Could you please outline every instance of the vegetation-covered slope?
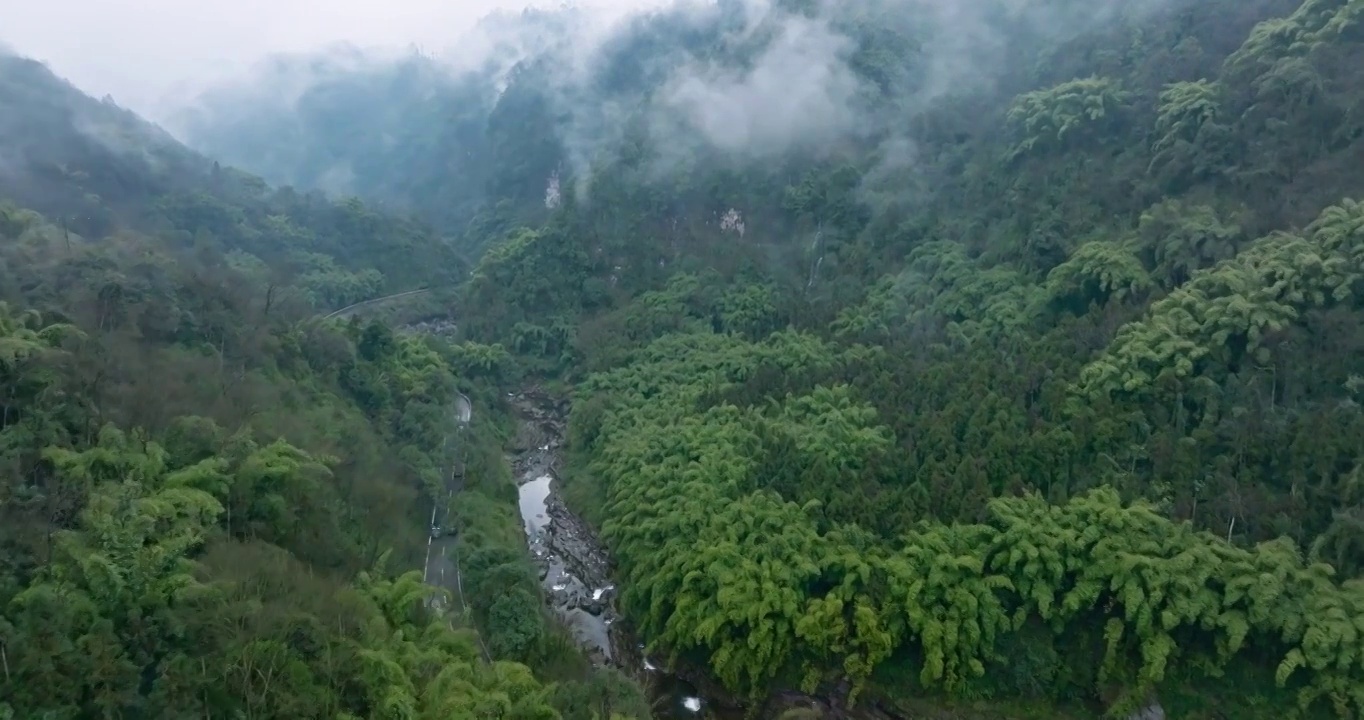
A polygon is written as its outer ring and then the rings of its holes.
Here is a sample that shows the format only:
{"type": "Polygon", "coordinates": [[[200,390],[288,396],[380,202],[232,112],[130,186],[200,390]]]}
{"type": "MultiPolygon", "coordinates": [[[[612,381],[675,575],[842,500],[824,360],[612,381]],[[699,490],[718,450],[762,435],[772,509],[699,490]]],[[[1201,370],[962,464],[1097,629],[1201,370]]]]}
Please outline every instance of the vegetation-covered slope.
{"type": "Polygon", "coordinates": [[[654,646],[704,665],[733,692],[756,697],[793,685],[893,704],[917,696],[1080,703],[1121,716],[1157,696],[1173,717],[1352,717],[1364,711],[1364,510],[1360,386],[1364,235],[1364,6],[1357,0],[1277,0],[1103,4],[1050,0],[950,4],[888,0],[839,3],[790,2],[689,5],[635,19],[584,60],[559,48],[520,63],[485,120],[484,205],[465,242],[494,241],[462,294],[469,338],[512,348],[528,367],[574,382],[572,493],[617,553],[627,607],[654,646]]]}
{"type": "Polygon", "coordinates": [[[330,201],[316,193],[302,194],[289,189],[272,190],[257,178],[220,165],[194,153],[156,127],[112,103],[94,101],[33,60],[0,54],[0,104],[7,109],[0,121],[0,193],[17,206],[37,210],[64,230],[98,239],[124,228],[154,233],[181,247],[211,247],[221,252],[235,252],[234,262],[267,265],[287,275],[308,276],[309,299],[319,307],[338,307],[388,291],[395,292],[423,285],[448,285],[467,275],[467,267],[442,239],[422,224],[379,215],[356,200],[330,201]]]}
{"type": "Polygon", "coordinates": [[[495,351],[400,334],[378,323],[318,321],[319,311],[411,282],[447,282],[444,243],[417,225],[375,213],[361,204],[267,190],[258,180],[204,161],[121,109],[86,98],[34,62],[0,57],[0,171],[0,562],[0,717],[521,718],[645,717],[637,691],[615,675],[591,672],[545,625],[538,603],[510,608],[471,601],[470,613],[435,613],[429,601],[447,594],[422,583],[421,564],[432,498],[444,498],[453,458],[454,398],[462,390],[481,408],[468,435],[481,449],[467,454],[467,506],[484,508],[460,552],[485,548],[466,580],[493,595],[535,585],[530,564],[513,549],[498,555],[485,538],[520,529],[503,500],[510,485],[498,448],[502,418],[495,351]]]}
{"type": "Polygon", "coordinates": [[[225,161],[255,170],[272,182],[348,195],[359,195],[391,207],[417,212],[440,227],[459,231],[483,199],[485,165],[481,143],[485,119],[491,103],[491,89],[472,78],[458,79],[421,54],[382,65],[356,51],[338,57],[281,59],[263,70],[257,82],[245,87],[219,90],[205,99],[205,107],[183,117],[187,135],[200,148],[225,161]]]}
{"type": "Polygon", "coordinates": [[[275,183],[322,190],[337,195],[358,195],[392,209],[413,213],[476,250],[514,221],[537,222],[543,218],[547,152],[557,152],[552,128],[561,120],[542,96],[522,92],[502,93],[515,80],[517,60],[552,47],[565,54],[581,41],[581,31],[588,18],[583,12],[566,8],[556,11],[526,10],[519,15],[493,14],[461,43],[469,48],[456,69],[444,61],[415,50],[395,58],[342,46],[324,54],[276,57],[237,83],[213,88],[177,115],[177,125],[194,146],[236,166],[250,168],[275,183]]]}

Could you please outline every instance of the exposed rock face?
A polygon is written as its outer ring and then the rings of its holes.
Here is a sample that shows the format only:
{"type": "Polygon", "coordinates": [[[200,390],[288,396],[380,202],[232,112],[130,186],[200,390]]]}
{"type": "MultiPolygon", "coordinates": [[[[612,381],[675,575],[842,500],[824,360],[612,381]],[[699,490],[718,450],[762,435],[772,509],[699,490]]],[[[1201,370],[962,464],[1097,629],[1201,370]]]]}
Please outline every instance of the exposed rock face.
{"type": "Polygon", "coordinates": [[[438,319],[423,320],[403,326],[400,330],[404,332],[427,334],[448,338],[455,338],[458,326],[454,320],[446,318],[436,318],[438,319]]]}
{"type": "Polygon", "coordinates": [[[1160,702],[1155,698],[1151,698],[1147,706],[1140,710],[1128,716],[1127,720],[1166,720],[1166,714],[1160,702]]]}

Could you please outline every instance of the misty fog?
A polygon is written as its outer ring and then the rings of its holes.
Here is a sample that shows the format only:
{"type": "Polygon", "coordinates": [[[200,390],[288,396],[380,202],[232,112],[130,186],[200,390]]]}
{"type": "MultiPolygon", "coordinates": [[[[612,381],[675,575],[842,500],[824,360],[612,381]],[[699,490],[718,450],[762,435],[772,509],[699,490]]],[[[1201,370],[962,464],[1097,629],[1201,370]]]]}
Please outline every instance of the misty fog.
{"type": "Polygon", "coordinates": [[[334,0],[0,0],[0,717],[445,718],[473,709],[538,720],[881,720],[904,717],[1247,720],[1364,717],[1364,614],[1364,310],[1364,0],[534,0],[334,0]]]}
{"type": "MultiPolygon", "coordinates": [[[[235,79],[271,54],[313,52],[341,42],[376,49],[417,47],[445,52],[482,17],[497,11],[518,11],[528,6],[560,7],[563,3],[519,0],[392,0],[339,0],[322,5],[306,0],[204,0],[190,3],[173,0],[0,0],[0,47],[42,61],[94,97],[111,95],[121,104],[158,122],[211,84],[235,79]]],[[[658,4],[652,0],[590,0],[579,4],[609,15],[658,4]]]]}
{"type": "Polygon", "coordinates": [[[1019,38],[1058,44],[1119,14],[1141,14],[1158,7],[1166,0],[1074,2],[1063,8],[1036,0],[854,0],[844,3],[777,0],[622,1],[521,12],[502,2],[493,14],[476,19],[474,7],[456,23],[414,31],[400,41],[378,42],[384,33],[397,32],[393,23],[346,35],[340,24],[350,15],[340,12],[330,45],[299,53],[300,38],[246,69],[200,81],[197,91],[162,100],[153,116],[179,136],[233,162],[255,165],[275,182],[299,182],[333,192],[353,192],[354,152],[338,147],[333,164],[304,178],[269,173],[295,150],[280,138],[251,140],[252,157],[239,156],[212,138],[233,137],[236,128],[259,133],[263,118],[312,139],[310,128],[339,112],[364,135],[356,140],[391,145],[405,113],[424,112],[461,82],[482,88],[461,96],[490,112],[516,71],[537,73],[535,89],[552,105],[559,142],[580,196],[585,192],[593,164],[613,149],[632,122],[669,141],[655,149],[654,176],[668,173],[678,160],[701,146],[745,162],[793,151],[817,154],[846,150],[847,143],[871,140],[880,168],[867,176],[873,180],[913,164],[914,144],[906,135],[906,121],[950,95],[991,89],[1003,75],[1021,71],[1009,63],[1007,48],[1019,38]],[[333,97],[345,83],[400,83],[405,89],[384,108],[364,109],[365,120],[340,105],[306,119],[297,104],[303,95],[333,97]],[[869,37],[878,42],[909,43],[917,47],[917,65],[881,69],[885,77],[873,83],[865,66],[877,53],[857,44],[869,37]],[[718,45],[690,47],[690,35],[718,39],[718,45]]]}
{"type": "MultiPolygon", "coordinates": [[[[376,63],[416,50],[434,56],[453,71],[462,72],[494,60],[506,69],[554,42],[566,43],[559,58],[568,60],[563,85],[580,79],[596,54],[634,16],[669,5],[673,14],[712,14],[719,5],[746,16],[736,35],[753,33],[780,3],[769,0],[595,0],[577,3],[476,0],[454,3],[431,0],[403,0],[393,3],[347,0],[328,4],[324,12],[304,0],[180,3],[169,0],[60,0],[44,3],[2,0],[0,42],[41,61],[93,96],[110,95],[120,104],[174,129],[174,118],[206,90],[256,79],[271,84],[270,93],[287,92],[268,60],[277,55],[352,54],[352,62],[329,70],[355,69],[357,53],[376,63]],[[528,34],[515,15],[527,7],[561,11],[572,6],[578,13],[571,35],[528,34]]],[[[740,73],[693,62],[671,80],[662,104],[678,112],[718,147],[761,153],[795,144],[826,141],[856,129],[848,106],[857,85],[847,66],[847,38],[821,20],[785,22],[759,64],[740,73]]],[[[1164,1],[1078,3],[1065,13],[1038,14],[1035,0],[859,0],[860,10],[905,26],[934,28],[924,39],[930,62],[922,71],[921,92],[926,98],[990,79],[1004,32],[1011,27],[1063,37],[1118,12],[1138,12],[1164,1]]]]}

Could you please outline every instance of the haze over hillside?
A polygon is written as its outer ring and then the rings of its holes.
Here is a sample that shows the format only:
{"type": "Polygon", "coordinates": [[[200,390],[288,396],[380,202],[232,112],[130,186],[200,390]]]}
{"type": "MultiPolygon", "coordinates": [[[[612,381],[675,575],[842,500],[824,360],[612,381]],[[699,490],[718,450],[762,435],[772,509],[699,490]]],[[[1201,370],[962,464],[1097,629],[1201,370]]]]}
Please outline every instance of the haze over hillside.
{"type": "MultiPolygon", "coordinates": [[[[59,73],[96,97],[112,95],[118,102],[157,122],[166,120],[170,111],[195,97],[209,83],[235,79],[272,53],[313,52],[330,45],[348,43],[368,48],[404,50],[413,44],[434,51],[452,50],[479,18],[498,11],[518,11],[530,5],[561,6],[560,2],[527,2],[523,0],[463,0],[456,2],[405,0],[386,4],[349,0],[330,3],[324,12],[306,0],[179,3],[171,0],[106,0],[96,3],[74,0],[33,3],[9,0],[2,5],[6,23],[0,30],[0,42],[21,54],[49,63],[59,73]]],[[[588,0],[582,4],[610,14],[649,5],[652,0],[588,0]]]]}
{"type": "MultiPolygon", "coordinates": [[[[1030,58],[1122,17],[1134,21],[1174,6],[1161,0],[1132,3],[1048,3],[1025,1],[862,0],[849,4],[685,0],[624,16],[570,9],[488,17],[456,52],[390,54],[343,47],[323,54],[280,57],[241,80],[212,89],[174,119],[173,126],[195,146],[279,182],[374,198],[416,212],[449,231],[462,232],[471,220],[488,225],[486,198],[521,199],[520,213],[541,200],[552,178],[584,200],[596,168],[612,162],[630,137],[644,138],[650,155],[642,179],[655,183],[687,174],[698,157],[723,157],[732,169],[761,167],[795,158],[868,164],[863,190],[874,194],[883,183],[902,201],[905,182],[924,190],[936,181],[923,170],[913,127],[943,108],[943,100],[1029,86],[1036,78],[1030,58]]],[[[1255,16],[1253,9],[1230,19],[1225,41],[1232,44],[1255,16]]]]}
{"type": "MultiPolygon", "coordinates": [[[[168,133],[64,72],[9,52],[0,68],[0,717],[296,717],[537,720],[716,718],[1346,720],[1364,714],[1364,75],[1362,0],[681,0],[652,6],[562,7],[490,15],[407,47],[418,13],[374,29],[350,24],[377,8],[344,3],[288,42],[269,33],[294,5],[282,4],[233,57],[290,50],[213,78],[194,64],[213,55],[213,27],[182,25],[156,53],[184,54],[184,67],[147,69],[146,88],[180,71],[205,87],[157,108],[168,133]]],[[[243,34],[242,6],[226,12],[218,43],[243,34]]]]}

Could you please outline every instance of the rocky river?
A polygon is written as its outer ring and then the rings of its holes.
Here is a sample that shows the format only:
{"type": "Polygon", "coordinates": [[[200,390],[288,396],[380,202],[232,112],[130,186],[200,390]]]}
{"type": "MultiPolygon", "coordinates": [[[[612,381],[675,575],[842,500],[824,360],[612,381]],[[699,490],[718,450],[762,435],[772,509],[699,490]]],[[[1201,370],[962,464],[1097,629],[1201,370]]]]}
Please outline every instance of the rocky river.
{"type": "MultiPolygon", "coordinates": [[[[547,602],[595,663],[617,667],[641,683],[650,697],[655,717],[666,720],[744,719],[746,709],[694,668],[665,668],[660,660],[649,658],[616,607],[617,591],[611,579],[611,559],[592,528],[566,506],[557,488],[562,467],[562,450],[568,406],[539,390],[530,389],[508,397],[522,421],[509,458],[519,487],[519,504],[530,551],[539,571],[547,602]]],[[[846,720],[899,720],[897,716],[867,702],[854,711],[846,707],[847,684],[839,684],[831,698],[819,698],[792,691],[774,693],[757,717],[778,718],[784,711],[799,709],[814,711],[813,717],[846,720]]]]}
{"type": "MultiPolygon", "coordinates": [[[[519,506],[531,558],[537,567],[547,603],[596,666],[615,666],[641,684],[650,698],[655,718],[662,720],[742,720],[745,709],[712,684],[705,674],[694,669],[666,670],[662,661],[647,657],[642,645],[616,607],[617,590],[611,580],[611,558],[591,527],[568,508],[558,490],[568,404],[535,387],[507,394],[519,421],[518,432],[509,449],[508,459],[518,486],[519,506]]],[[[457,540],[453,535],[441,535],[428,542],[425,581],[447,588],[460,607],[464,605],[458,565],[454,559],[457,540]]],[[[824,710],[823,717],[843,717],[823,702],[794,693],[784,693],[763,717],[775,717],[781,710],[799,707],[824,710]]],[[[401,331],[453,338],[458,326],[453,320],[437,318],[406,324],[401,331]]],[[[467,424],[471,407],[455,408],[467,424]]],[[[450,491],[457,492],[457,484],[452,477],[450,491]]],[[[430,523],[439,524],[434,509],[430,523]]]]}
{"type": "MultiPolygon", "coordinates": [[[[651,699],[655,718],[666,720],[744,719],[746,710],[695,669],[666,669],[648,657],[616,607],[617,591],[611,580],[611,559],[592,528],[565,505],[557,485],[561,473],[567,402],[557,400],[535,387],[508,396],[521,422],[508,457],[519,488],[519,505],[530,553],[539,571],[547,602],[595,664],[615,666],[642,684],[651,699]]],[[[810,717],[834,720],[905,720],[903,716],[874,701],[853,709],[846,707],[847,685],[841,682],[828,697],[816,697],[793,691],[776,692],[756,717],[777,718],[791,710],[806,710],[810,717]]],[[[428,545],[426,581],[448,588],[463,605],[458,568],[449,560],[455,539],[445,535],[428,545]]],[[[407,326],[404,330],[441,335],[454,332],[453,321],[430,321],[407,326]]],[[[1147,706],[1130,715],[1126,720],[1165,720],[1165,710],[1154,696],[1147,706]]],[[[468,422],[467,400],[457,411],[468,422]]]]}
{"type": "Polygon", "coordinates": [[[733,704],[710,701],[690,683],[665,670],[644,655],[641,644],[628,631],[616,607],[616,587],[612,584],[610,558],[592,528],[567,508],[558,490],[566,408],[540,391],[530,390],[510,396],[522,421],[509,458],[519,487],[520,510],[531,556],[538,569],[548,604],[596,665],[614,665],[642,683],[650,695],[656,718],[686,718],[731,717],[737,709],[733,704]]]}

